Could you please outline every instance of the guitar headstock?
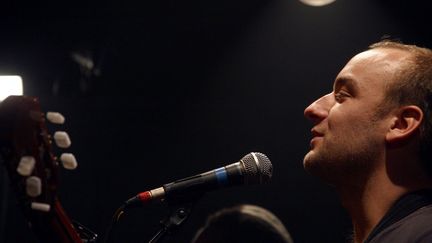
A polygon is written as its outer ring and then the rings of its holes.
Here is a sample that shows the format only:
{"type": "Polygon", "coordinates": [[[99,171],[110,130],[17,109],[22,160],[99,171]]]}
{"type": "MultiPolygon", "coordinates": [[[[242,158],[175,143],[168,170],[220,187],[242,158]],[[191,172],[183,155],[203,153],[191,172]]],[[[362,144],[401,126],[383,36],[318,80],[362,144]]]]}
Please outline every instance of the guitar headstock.
{"type": "Polygon", "coordinates": [[[69,147],[71,143],[68,135],[64,132],[56,132],[52,137],[48,132],[45,123],[47,119],[58,124],[64,123],[64,117],[58,113],[49,113],[45,114],[41,111],[39,102],[37,98],[20,96],[10,96],[0,103],[0,162],[5,166],[19,203],[32,228],[36,228],[37,234],[47,241],[55,241],[60,238],[64,242],[81,242],[69,220],[62,209],[57,199],[57,192],[59,184],[59,170],[61,166],[73,170],[77,165],[75,158],[72,154],[61,154],[60,159],[63,165],[52,153],[53,140],[58,147],[65,148],[69,147]],[[53,236],[53,232],[59,230],[67,231],[64,236],[53,236]],[[51,224],[53,229],[45,229],[51,224]],[[55,229],[64,227],[68,229],[55,229]],[[69,241],[63,239],[72,239],[69,241]]]}

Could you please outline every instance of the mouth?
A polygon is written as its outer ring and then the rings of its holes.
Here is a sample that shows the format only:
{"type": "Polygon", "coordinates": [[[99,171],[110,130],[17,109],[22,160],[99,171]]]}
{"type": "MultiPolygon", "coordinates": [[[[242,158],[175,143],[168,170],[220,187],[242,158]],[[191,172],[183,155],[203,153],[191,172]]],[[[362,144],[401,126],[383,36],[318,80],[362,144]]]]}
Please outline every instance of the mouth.
{"type": "Polygon", "coordinates": [[[310,142],[310,147],[313,149],[322,138],[323,138],[324,134],[319,132],[314,129],[312,129],[311,132],[312,134],[312,138],[310,142]]]}
{"type": "Polygon", "coordinates": [[[324,134],[319,132],[315,129],[313,129],[311,130],[312,136],[313,138],[318,137],[323,137],[324,135],[324,134]]]}

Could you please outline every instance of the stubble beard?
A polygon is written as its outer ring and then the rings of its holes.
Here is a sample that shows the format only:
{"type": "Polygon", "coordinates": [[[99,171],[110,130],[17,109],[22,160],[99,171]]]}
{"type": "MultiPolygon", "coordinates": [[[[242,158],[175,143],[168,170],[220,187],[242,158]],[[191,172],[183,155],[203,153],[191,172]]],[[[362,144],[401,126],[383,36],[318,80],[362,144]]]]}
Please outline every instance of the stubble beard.
{"type": "Polygon", "coordinates": [[[371,143],[368,141],[357,141],[357,143],[349,145],[349,143],[341,143],[319,144],[322,145],[310,151],[305,155],[303,163],[305,170],[309,173],[320,178],[327,183],[336,186],[340,184],[345,184],[350,183],[357,184],[362,182],[368,175],[372,169],[374,164],[373,159],[376,158],[378,152],[376,144],[371,143]]]}

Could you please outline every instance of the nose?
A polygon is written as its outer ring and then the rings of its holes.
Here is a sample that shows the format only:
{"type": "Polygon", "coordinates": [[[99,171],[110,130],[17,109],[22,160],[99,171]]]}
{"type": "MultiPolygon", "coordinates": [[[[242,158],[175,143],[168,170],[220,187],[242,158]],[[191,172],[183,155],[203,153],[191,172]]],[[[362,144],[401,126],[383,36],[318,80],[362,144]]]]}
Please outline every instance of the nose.
{"type": "Polygon", "coordinates": [[[330,109],[334,102],[334,101],[333,97],[331,93],[328,94],[323,96],[315,101],[307,107],[304,111],[304,116],[310,120],[314,123],[318,123],[327,117],[330,109]]]}

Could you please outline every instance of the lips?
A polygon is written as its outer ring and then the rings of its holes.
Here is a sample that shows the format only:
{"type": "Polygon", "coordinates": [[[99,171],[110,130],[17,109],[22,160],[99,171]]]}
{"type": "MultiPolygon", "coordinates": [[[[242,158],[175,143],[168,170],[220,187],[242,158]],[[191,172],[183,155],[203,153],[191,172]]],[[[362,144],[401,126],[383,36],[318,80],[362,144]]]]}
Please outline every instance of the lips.
{"type": "Polygon", "coordinates": [[[325,135],[324,134],[319,132],[315,129],[312,129],[311,131],[313,138],[317,137],[321,137],[325,135]]]}
{"type": "Polygon", "coordinates": [[[311,130],[312,136],[312,138],[310,142],[310,146],[312,149],[317,145],[315,144],[319,141],[317,140],[323,139],[321,138],[325,135],[322,133],[321,133],[314,129],[311,130]]]}

